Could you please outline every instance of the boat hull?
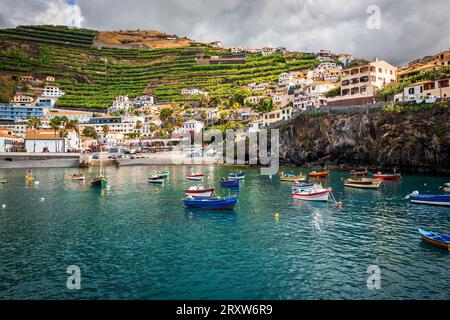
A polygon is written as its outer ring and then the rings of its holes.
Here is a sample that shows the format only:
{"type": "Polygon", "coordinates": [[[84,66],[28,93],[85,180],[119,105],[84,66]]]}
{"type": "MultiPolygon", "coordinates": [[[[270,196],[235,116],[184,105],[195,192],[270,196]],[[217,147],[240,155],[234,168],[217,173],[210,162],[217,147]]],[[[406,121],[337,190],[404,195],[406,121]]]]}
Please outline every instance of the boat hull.
{"type": "Polygon", "coordinates": [[[239,180],[234,180],[230,181],[220,181],[220,183],[221,187],[236,188],[238,188],[240,185],[239,180]]]}
{"type": "Polygon", "coordinates": [[[295,190],[292,194],[293,198],[297,200],[310,201],[323,202],[327,202],[329,199],[329,195],[331,191],[331,189],[325,189],[320,191],[314,192],[295,192],[295,190]]]}
{"type": "Polygon", "coordinates": [[[245,174],[243,173],[239,173],[241,174],[229,174],[228,177],[229,180],[244,180],[245,178],[245,174]]]}
{"type": "Polygon", "coordinates": [[[374,173],[373,178],[377,179],[390,180],[397,180],[401,179],[401,175],[399,174],[375,174],[374,173]]]}
{"type": "Polygon", "coordinates": [[[205,175],[190,175],[186,176],[187,181],[188,180],[195,181],[202,181],[204,176],[205,175]]]}
{"type": "Polygon", "coordinates": [[[450,207],[450,195],[411,195],[409,198],[411,202],[411,203],[416,204],[424,205],[443,206],[450,207]]]}
{"type": "Polygon", "coordinates": [[[322,172],[318,173],[309,173],[309,176],[313,178],[326,178],[330,175],[329,174],[328,172],[322,172]]]}
{"type": "Polygon", "coordinates": [[[421,238],[426,242],[432,245],[450,250],[450,236],[431,232],[419,229],[419,233],[421,234],[421,238]]]}
{"type": "Polygon", "coordinates": [[[226,198],[216,198],[212,199],[212,198],[207,199],[201,198],[193,198],[191,199],[187,198],[183,199],[185,206],[191,208],[195,208],[209,210],[233,210],[237,202],[238,198],[236,197],[230,197],[226,198]]]}
{"type": "Polygon", "coordinates": [[[160,179],[148,179],[148,181],[149,183],[160,184],[164,183],[164,179],[162,178],[160,179]]]}
{"type": "Polygon", "coordinates": [[[204,190],[185,190],[185,195],[188,196],[196,197],[201,198],[208,198],[212,197],[213,193],[214,193],[215,189],[206,189],[204,190]]]}
{"type": "Polygon", "coordinates": [[[371,185],[365,184],[359,184],[349,183],[345,183],[344,186],[347,187],[361,189],[379,189],[381,185],[382,184],[369,184],[371,185]]]}
{"type": "Polygon", "coordinates": [[[97,187],[101,188],[106,187],[108,183],[108,179],[107,179],[103,177],[99,178],[95,178],[90,181],[90,182],[93,187],[97,187]]]}

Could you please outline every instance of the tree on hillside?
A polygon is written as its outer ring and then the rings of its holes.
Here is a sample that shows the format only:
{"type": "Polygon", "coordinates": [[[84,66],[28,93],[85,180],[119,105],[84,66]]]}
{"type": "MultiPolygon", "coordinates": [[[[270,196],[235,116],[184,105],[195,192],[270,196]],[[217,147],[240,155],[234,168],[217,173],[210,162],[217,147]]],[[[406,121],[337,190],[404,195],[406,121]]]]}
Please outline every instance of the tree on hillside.
{"type": "Polygon", "coordinates": [[[232,99],[236,104],[236,102],[243,106],[244,102],[244,99],[250,96],[251,94],[250,90],[247,88],[240,88],[242,89],[238,89],[233,96],[233,99],[232,99]]]}
{"type": "Polygon", "coordinates": [[[110,129],[108,125],[106,124],[102,126],[102,130],[105,137],[108,133],[109,133],[110,129]]]}
{"type": "Polygon", "coordinates": [[[172,117],[173,113],[173,109],[171,108],[163,108],[160,113],[160,120],[164,122],[169,120],[172,117]]]}
{"type": "Polygon", "coordinates": [[[85,126],[82,132],[83,136],[90,137],[94,139],[98,139],[98,135],[94,127],[90,126],[85,126]]]}

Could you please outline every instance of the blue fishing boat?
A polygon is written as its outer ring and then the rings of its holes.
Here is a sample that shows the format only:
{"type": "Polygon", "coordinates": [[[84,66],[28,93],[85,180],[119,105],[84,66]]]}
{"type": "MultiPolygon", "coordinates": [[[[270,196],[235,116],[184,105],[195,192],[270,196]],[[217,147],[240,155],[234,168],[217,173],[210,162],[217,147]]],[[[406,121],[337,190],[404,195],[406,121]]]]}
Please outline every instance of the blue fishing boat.
{"type": "Polygon", "coordinates": [[[421,229],[419,229],[419,233],[421,234],[423,240],[430,244],[450,250],[450,236],[433,232],[426,231],[421,229]]]}
{"type": "Polygon", "coordinates": [[[238,196],[231,196],[224,198],[201,198],[187,197],[183,199],[185,206],[192,208],[197,208],[209,210],[233,210],[238,200],[238,196]]]}
{"type": "Polygon", "coordinates": [[[406,197],[406,199],[408,199],[414,204],[434,205],[437,206],[450,206],[450,195],[444,195],[446,194],[440,195],[425,195],[418,194],[420,193],[416,191],[406,197]]]}
{"type": "Polygon", "coordinates": [[[228,179],[233,180],[241,180],[245,179],[245,173],[241,172],[239,173],[231,173],[228,175],[228,179]]]}
{"type": "Polygon", "coordinates": [[[221,187],[238,188],[240,186],[240,182],[241,181],[237,180],[221,179],[220,183],[221,187]]]}

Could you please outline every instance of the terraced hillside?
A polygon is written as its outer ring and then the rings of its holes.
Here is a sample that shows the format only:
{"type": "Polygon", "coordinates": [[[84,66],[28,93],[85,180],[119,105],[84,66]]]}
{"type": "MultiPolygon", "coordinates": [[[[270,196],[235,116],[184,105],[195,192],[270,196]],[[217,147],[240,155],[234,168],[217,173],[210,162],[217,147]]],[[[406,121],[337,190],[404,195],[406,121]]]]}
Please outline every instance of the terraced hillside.
{"type": "Polygon", "coordinates": [[[12,29],[0,30],[0,73],[4,79],[8,76],[14,79],[23,74],[31,74],[41,78],[47,75],[55,76],[59,85],[67,93],[57,101],[59,107],[104,109],[108,107],[117,95],[126,95],[133,97],[146,93],[155,95],[158,102],[181,102],[202,99],[196,96],[186,97],[180,94],[180,89],[194,87],[210,92],[210,97],[227,98],[243,85],[253,82],[275,81],[281,72],[309,68],[318,63],[314,56],[295,54],[284,56],[278,54],[266,56],[254,55],[248,56],[246,64],[197,65],[195,59],[199,55],[205,56],[230,54],[229,50],[217,49],[198,43],[190,43],[187,47],[154,49],[142,49],[96,48],[93,43],[98,33],[92,30],[47,26],[29,26],[12,29]]]}

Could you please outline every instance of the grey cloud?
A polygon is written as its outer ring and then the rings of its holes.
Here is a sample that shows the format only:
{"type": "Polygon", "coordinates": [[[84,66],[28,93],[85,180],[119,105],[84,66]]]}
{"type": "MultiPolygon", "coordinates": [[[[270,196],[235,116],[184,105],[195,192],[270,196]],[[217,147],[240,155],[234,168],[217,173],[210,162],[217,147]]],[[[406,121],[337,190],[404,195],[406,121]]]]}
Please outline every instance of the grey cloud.
{"type": "MultiPolygon", "coordinates": [[[[378,57],[396,64],[400,64],[415,58],[441,51],[448,48],[450,44],[450,20],[447,15],[450,10],[450,2],[446,0],[404,0],[400,1],[380,0],[234,0],[225,1],[189,0],[154,0],[150,1],[140,0],[78,0],[84,20],[84,26],[104,30],[133,29],[153,29],[188,37],[201,41],[221,40],[226,46],[242,45],[251,47],[274,46],[284,46],[291,49],[314,51],[327,48],[339,52],[351,53],[359,57],[371,58],[378,57]],[[366,8],[372,4],[381,7],[381,30],[370,30],[366,28],[366,8]]],[[[3,0],[0,10],[5,2],[14,9],[15,15],[26,16],[36,10],[42,10],[43,1],[3,0]]]]}

